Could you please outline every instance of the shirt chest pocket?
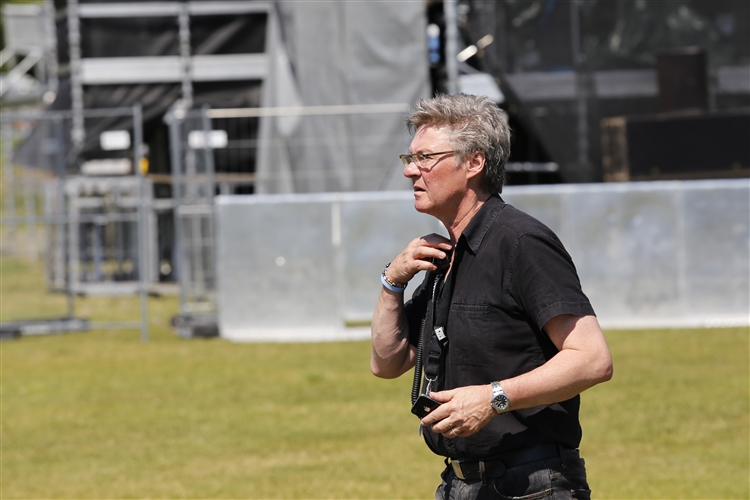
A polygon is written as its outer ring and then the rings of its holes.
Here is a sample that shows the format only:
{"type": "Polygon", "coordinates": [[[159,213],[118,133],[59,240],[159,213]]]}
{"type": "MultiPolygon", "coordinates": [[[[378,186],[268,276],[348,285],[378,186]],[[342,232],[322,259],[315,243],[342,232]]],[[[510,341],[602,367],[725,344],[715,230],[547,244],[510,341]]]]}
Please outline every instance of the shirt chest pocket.
{"type": "Polygon", "coordinates": [[[493,309],[487,304],[476,304],[454,303],[451,307],[448,325],[448,334],[450,345],[449,350],[454,363],[458,365],[483,366],[492,363],[492,355],[497,339],[490,333],[494,330],[493,325],[497,324],[493,314],[493,309]]]}
{"type": "Polygon", "coordinates": [[[480,318],[489,314],[490,306],[487,304],[475,304],[455,303],[451,305],[450,314],[462,318],[480,318]]]}

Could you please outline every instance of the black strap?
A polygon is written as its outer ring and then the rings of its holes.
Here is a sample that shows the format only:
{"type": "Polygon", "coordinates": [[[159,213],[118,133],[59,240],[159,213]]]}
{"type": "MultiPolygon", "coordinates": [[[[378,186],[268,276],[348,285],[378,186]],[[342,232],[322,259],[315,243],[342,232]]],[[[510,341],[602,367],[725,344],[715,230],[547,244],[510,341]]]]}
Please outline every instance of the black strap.
{"type": "Polygon", "coordinates": [[[453,273],[449,273],[445,281],[439,278],[440,282],[439,288],[433,302],[433,331],[430,342],[427,359],[424,370],[426,377],[431,380],[437,380],[440,375],[440,371],[444,364],[443,360],[448,341],[447,325],[452,295],[452,281],[453,273]]]}
{"type": "Polygon", "coordinates": [[[442,328],[444,333],[446,334],[444,340],[439,338],[442,347],[447,346],[447,324],[452,296],[452,281],[453,273],[449,273],[444,283],[439,287],[438,296],[434,312],[434,330],[436,331],[442,328]]]}
{"type": "MultiPolygon", "coordinates": [[[[426,319],[426,315],[422,319],[419,334],[414,374],[411,395],[411,401],[413,405],[421,391],[423,369],[426,376],[432,380],[437,378],[442,361],[441,354],[445,346],[432,344],[436,336],[433,330],[428,351],[433,353],[433,359],[425,365],[423,361],[423,350],[426,335],[424,330],[426,319]]],[[[429,272],[427,278],[432,290],[431,299],[433,306],[433,325],[437,319],[436,312],[437,306],[436,298],[440,296],[445,284],[443,278],[449,267],[452,252],[448,251],[445,259],[438,261],[433,261],[439,268],[434,272],[429,272]]],[[[447,315],[450,305],[450,297],[452,289],[450,293],[446,294],[447,305],[441,308],[440,321],[444,332],[447,322],[447,315]]]]}

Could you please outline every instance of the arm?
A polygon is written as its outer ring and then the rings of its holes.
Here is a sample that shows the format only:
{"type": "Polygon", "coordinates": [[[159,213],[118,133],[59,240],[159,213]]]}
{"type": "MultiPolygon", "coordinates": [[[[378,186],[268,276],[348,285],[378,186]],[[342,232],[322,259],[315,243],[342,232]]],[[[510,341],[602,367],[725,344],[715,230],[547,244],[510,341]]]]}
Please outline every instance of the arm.
{"type": "MultiPolygon", "coordinates": [[[[409,344],[409,331],[407,319],[404,310],[403,292],[397,293],[382,287],[373,317],[371,330],[372,340],[372,350],[370,366],[373,374],[382,378],[396,378],[414,367],[416,356],[416,348],[409,344]]],[[[441,259],[447,255],[443,252],[452,248],[448,239],[436,234],[431,234],[414,240],[393,260],[387,270],[389,279],[397,283],[407,283],[421,270],[435,270],[436,266],[428,259],[434,258],[441,259]]]]}
{"type": "MultiPolygon", "coordinates": [[[[610,380],[612,376],[612,360],[607,344],[596,317],[588,316],[559,315],[549,320],[544,326],[544,330],[560,352],[543,365],[529,372],[500,382],[510,401],[510,410],[516,410],[564,401],[599,383],[610,380]]],[[[454,437],[452,429],[456,429],[458,434],[465,437],[475,433],[487,424],[496,414],[489,404],[492,394],[491,385],[470,386],[431,394],[435,399],[445,404],[423,419],[423,425],[434,425],[433,430],[448,437],[454,437]]]]}
{"type": "Polygon", "coordinates": [[[416,357],[416,350],[408,341],[409,331],[404,309],[403,292],[397,293],[382,287],[372,321],[372,350],[370,366],[373,374],[382,378],[395,378],[406,372],[414,366],[416,357]]]}
{"type": "Polygon", "coordinates": [[[589,388],[611,379],[613,371],[611,355],[603,333],[596,318],[592,316],[559,315],[549,320],[544,326],[544,330],[560,352],[546,363],[535,370],[500,383],[511,400],[511,409],[520,409],[555,403],[569,399],[589,388]]]}

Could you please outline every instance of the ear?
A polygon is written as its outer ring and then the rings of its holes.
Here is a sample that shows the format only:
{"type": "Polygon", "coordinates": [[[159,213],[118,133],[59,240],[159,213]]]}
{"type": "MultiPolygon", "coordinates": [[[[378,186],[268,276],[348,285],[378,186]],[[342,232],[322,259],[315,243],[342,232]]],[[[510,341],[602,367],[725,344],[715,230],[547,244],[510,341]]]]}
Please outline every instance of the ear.
{"type": "Polygon", "coordinates": [[[480,179],[483,172],[486,160],[485,154],[478,151],[468,154],[465,161],[468,163],[466,174],[468,179],[472,179],[475,178],[480,179]]]}

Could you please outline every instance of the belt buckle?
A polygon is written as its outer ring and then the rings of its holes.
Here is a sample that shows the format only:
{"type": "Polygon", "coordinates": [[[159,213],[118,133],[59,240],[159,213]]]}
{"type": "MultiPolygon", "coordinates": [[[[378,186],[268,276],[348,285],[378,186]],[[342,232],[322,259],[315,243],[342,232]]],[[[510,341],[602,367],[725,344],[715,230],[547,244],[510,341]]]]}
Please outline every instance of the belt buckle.
{"type": "Polygon", "coordinates": [[[467,469],[464,469],[464,461],[450,461],[457,478],[465,481],[472,482],[481,480],[484,481],[485,475],[485,464],[483,461],[475,462],[466,462],[467,469]]]}
{"type": "Polygon", "coordinates": [[[483,461],[473,462],[463,462],[459,460],[451,460],[450,464],[457,478],[469,482],[481,481],[484,485],[488,477],[499,477],[504,474],[506,467],[504,463],[500,461],[488,462],[483,461]],[[464,469],[464,463],[467,466],[464,469]]]}
{"type": "Polygon", "coordinates": [[[458,461],[454,461],[452,459],[450,463],[457,478],[462,480],[466,480],[465,479],[462,468],[461,467],[461,463],[458,461]]]}

